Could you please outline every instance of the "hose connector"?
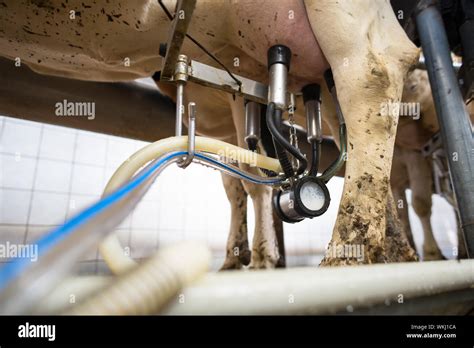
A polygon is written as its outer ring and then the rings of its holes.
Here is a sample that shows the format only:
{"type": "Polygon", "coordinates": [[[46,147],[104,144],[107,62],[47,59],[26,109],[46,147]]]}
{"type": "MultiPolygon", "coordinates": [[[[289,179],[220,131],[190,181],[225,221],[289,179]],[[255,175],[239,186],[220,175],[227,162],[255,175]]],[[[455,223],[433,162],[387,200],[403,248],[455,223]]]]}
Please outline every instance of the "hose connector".
{"type": "Polygon", "coordinates": [[[175,81],[187,82],[189,74],[189,65],[188,58],[186,55],[180,54],[178,57],[177,62],[175,68],[174,76],[173,77],[175,81]]]}
{"type": "Polygon", "coordinates": [[[189,71],[188,56],[181,54],[178,57],[173,78],[176,83],[177,87],[176,98],[176,115],[175,132],[175,136],[182,136],[182,131],[183,117],[185,113],[184,100],[184,87],[188,79],[189,71]]]}
{"type": "Polygon", "coordinates": [[[249,150],[254,151],[256,150],[261,134],[260,126],[261,120],[261,106],[258,102],[250,101],[246,100],[245,105],[245,140],[248,146],[249,150]]]}

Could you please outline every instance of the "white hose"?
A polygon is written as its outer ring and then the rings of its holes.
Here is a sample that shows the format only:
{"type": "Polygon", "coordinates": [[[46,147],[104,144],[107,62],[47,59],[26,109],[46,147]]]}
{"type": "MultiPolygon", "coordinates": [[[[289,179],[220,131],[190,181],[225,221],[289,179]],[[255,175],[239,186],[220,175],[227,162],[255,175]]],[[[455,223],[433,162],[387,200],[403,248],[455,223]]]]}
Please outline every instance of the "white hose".
{"type": "Polygon", "coordinates": [[[391,304],[395,306],[402,306],[409,299],[472,288],[474,292],[474,260],[462,260],[460,261],[437,261],[417,263],[400,263],[320,268],[303,268],[225,272],[207,275],[197,282],[186,288],[183,294],[184,302],[171,304],[162,314],[183,315],[241,315],[310,314],[323,314],[354,310],[377,304],[391,304]]]}
{"type": "MultiPolygon", "coordinates": [[[[148,145],[135,153],[121,165],[113,175],[106,186],[103,195],[107,194],[121,186],[126,182],[141,168],[150,161],[163,155],[166,153],[176,151],[183,151],[187,150],[188,136],[175,137],[167,138],[148,145]]],[[[222,141],[204,137],[196,136],[195,150],[216,154],[231,159],[240,163],[244,163],[276,172],[280,172],[281,168],[278,160],[261,155],[227,143],[222,141]]],[[[100,247],[100,251],[106,263],[114,274],[121,274],[131,269],[136,265],[135,261],[126,255],[116,235],[113,234],[104,240],[100,247]]]]}
{"type": "Polygon", "coordinates": [[[154,255],[127,273],[117,276],[111,284],[102,289],[98,294],[71,308],[64,314],[85,315],[144,315],[157,313],[173,296],[177,295],[179,290],[193,282],[208,270],[211,258],[210,250],[202,243],[194,243],[186,242],[161,249],[154,255]]]}

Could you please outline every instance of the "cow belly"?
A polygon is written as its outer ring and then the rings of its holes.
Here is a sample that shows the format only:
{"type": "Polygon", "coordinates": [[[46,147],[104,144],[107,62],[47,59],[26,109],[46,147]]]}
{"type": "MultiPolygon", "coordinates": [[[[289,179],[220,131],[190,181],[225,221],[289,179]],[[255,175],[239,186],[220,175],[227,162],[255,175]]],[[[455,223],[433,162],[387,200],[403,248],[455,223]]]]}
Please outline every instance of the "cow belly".
{"type": "MultiPolygon", "coordinates": [[[[168,40],[169,21],[155,0],[96,2],[50,0],[45,1],[5,0],[1,2],[0,21],[0,54],[11,59],[19,59],[39,73],[86,80],[107,81],[120,81],[149,76],[160,69],[162,61],[158,53],[159,43],[168,40]],[[75,11],[75,18],[70,18],[71,11],[75,11]]],[[[190,27],[190,33],[212,52],[218,55],[233,71],[262,82],[266,82],[266,52],[273,44],[284,44],[291,48],[293,54],[290,72],[290,89],[297,92],[305,83],[317,81],[327,64],[314,37],[301,0],[274,1],[270,0],[257,1],[243,0],[228,2],[209,0],[201,0],[197,4],[190,27]],[[236,67],[233,59],[237,56],[242,57],[240,66],[236,67]]],[[[197,47],[186,40],[182,51],[194,59],[213,64],[197,47]]],[[[171,11],[175,4],[175,0],[166,0],[166,4],[171,11]]]]}
{"type": "Polygon", "coordinates": [[[154,74],[161,62],[157,52],[159,42],[166,40],[168,20],[155,0],[113,1],[87,1],[73,0],[69,1],[55,0],[41,1],[5,0],[0,3],[0,54],[11,59],[20,59],[34,70],[40,73],[87,80],[108,81],[129,80],[154,74]]]}

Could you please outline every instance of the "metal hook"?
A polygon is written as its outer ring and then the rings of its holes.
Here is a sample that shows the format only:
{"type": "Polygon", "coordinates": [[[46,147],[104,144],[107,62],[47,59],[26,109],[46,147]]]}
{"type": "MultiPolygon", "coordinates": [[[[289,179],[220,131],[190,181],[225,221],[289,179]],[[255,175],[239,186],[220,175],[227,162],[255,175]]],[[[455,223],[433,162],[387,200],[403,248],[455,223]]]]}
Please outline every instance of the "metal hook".
{"type": "Polygon", "coordinates": [[[196,116],[196,105],[193,101],[188,104],[188,124],[189,122],[188,129],[188,154],[184,157],[182,161],[178,163],[178,166],[184,169],[192,162],[195,154],[195,132],[196,124],[195,126],[196,116]]]}

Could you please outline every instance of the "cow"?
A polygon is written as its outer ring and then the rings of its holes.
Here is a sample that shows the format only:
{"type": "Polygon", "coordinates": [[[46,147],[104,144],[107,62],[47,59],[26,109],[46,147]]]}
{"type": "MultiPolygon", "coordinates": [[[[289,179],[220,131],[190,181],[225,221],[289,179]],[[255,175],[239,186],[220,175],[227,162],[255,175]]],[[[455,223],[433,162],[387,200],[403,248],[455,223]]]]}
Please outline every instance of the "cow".
{"type": "MultiPolygon", "coordinates": [[[[398,22],[388,1],[290,0],[276,2],[270,0],[198,1],[189,32],[235,73],[267,84],[266,53],[269,47],[279,43],[292,49],[292,61],[288,83],[289,91],[298,92],[309,83],[321,83],[323,73],[331,67],[348,133],[348,151],[343,192],[331,245],[362,245],[365,249],[364,263],[388,262],[413,260],[417,257],[408,243],[398,218],[389,181],[398,118],[397,114],[382,114],[383,104],[400,102],[404,77],[411,66],[418,60],[419,50],[408,38],[398,22]],[[241,64],[235,68],[232,63],[237,56],[241,64]]],[[[38,73],[92,81],[124,81],[151,76],[161,68],[162,60],[158,51],[159,43],[167,41],[170,22],[156,0],[119,1],[1,0],[0,5],[0,54],[15,61],[24,63],[38,73]]],[[[228,268],[237,268],[249,261],[253,268],[272,268],[278,263],[279,255],[271,206],[272,191],[269,187],[242,182],[238,185],[235,179],[223,178],[227,193],[233,205],[244,204],[246,193],[253,199],[256,215],[256,223],[251,256],[246,234],[234,226],[245,226],[244,217],[234,215],[227,250],[240,249],[239,256],[233,259],[229,253],[226,262],[228,268]]],[[[196,101],[198,105],[197,129],[199,134],[226,140],[243,147],[244,103],[243,98],[188,83],[185,99],[196,101]]],[[[185,41],[182,53],[201,62],[214,65],[212,60],[190,41],[185,41]]],[[[321,265],[353,264],[357,260],[327,256],[321,265]]],[[[334,113],[327,113],[328,129],[334,129],[334,113]]],[[[174,8],[175,0],[162,2],[169,8],[174,8]]],[[[330,96],[323,92],[322,105],[330,96]]]]}
{"type": "MultiPolygon", "coordinates": [[[[410,244],[415,247],[410,227],[405,190],[410,188],[412,192],[412,207],[420,219],[423,231],[424,239],[422,248],[423,252],[423,259],[427,261],[444,259],[433,235],[431,221],[432,195],[434,191],[433,166],[431,158],[426,156],[422,153],[423,147],[439,130],[433,98],[427,72],[419,68],[409,73],[405,80],[402,100],[406,103],[417,103],[419,107],[419,115],[409,115],[401,116],[396,140],[391,177],[391,185],[397,204],[402,222],[405,228],[410,244]]],[[[467,254],[461,230],[458,225],[458,242],[457,251],[452,253],[459,258],[465,258],[467,254]]],[[[447,200],[456,209],[454,199],[447,200]]],[[[470,110],[471,121],[474,120],[474,113],[470,110]]]]}

